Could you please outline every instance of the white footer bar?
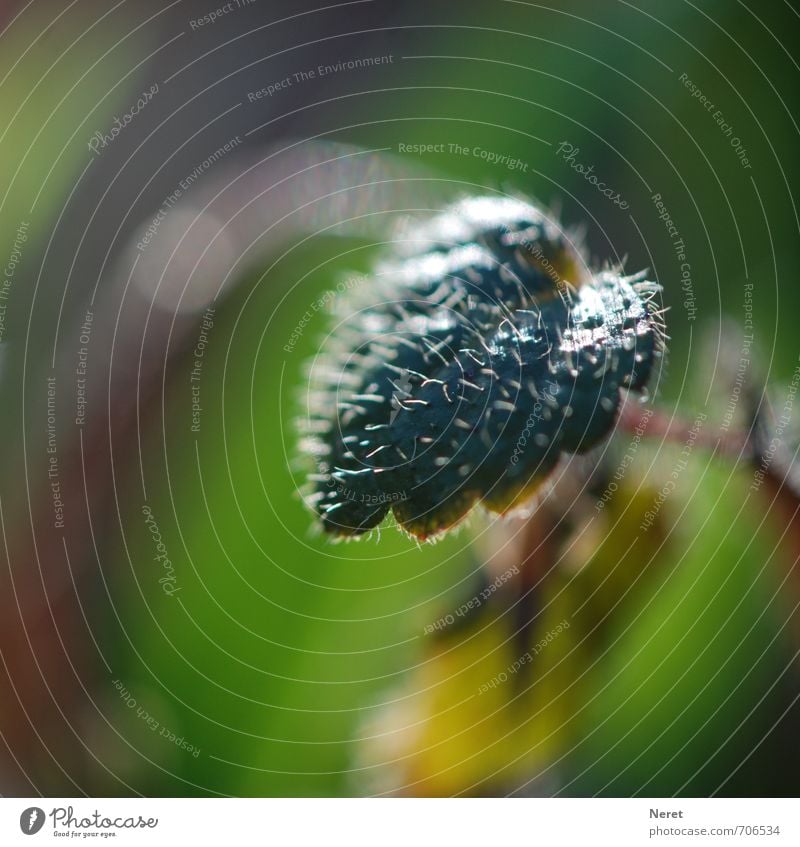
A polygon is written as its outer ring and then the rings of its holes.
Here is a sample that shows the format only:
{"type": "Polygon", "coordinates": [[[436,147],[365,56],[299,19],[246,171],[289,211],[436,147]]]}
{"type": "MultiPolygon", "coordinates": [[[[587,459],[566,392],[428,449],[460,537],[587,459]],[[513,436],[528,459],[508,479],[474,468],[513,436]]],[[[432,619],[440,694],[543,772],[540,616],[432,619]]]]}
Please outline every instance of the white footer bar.
{"type": "Polygon", "coordinates": [[[800,801],[793,799],[425,799],[50,799],[0,799],[0,844],[68,843],[73,842],[181,846],[185,844],[260,845],[315,845],[351,847],[425,847],[440,844],[444,847],[543,845],[637,847],[644,845],[800,845],[800,801]]]}

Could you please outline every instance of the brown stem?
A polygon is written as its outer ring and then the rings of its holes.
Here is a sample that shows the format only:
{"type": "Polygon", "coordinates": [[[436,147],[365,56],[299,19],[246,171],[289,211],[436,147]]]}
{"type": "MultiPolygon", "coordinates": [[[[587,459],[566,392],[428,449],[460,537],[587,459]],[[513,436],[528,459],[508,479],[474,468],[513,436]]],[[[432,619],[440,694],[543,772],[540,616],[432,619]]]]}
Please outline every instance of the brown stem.
{"type": "MultiPolygon", "coordinates": [[[[718,455],[734,458],[752,458],[753,454],[749,433],[740,430],[716,435],[700,431],[695,436],[694,443],[716,451],[718,455]]],[[[674,444],[683,444],[689,438],[694,422],[681,417],[670,417],[658,409],[651,409],[651,415],[644,434],[647,438],[660,438],[674,444]]],[[[618,422],[618,430],[632,434],[642,423],[641,410],[627,402],[622,408],[618,422]]]]}

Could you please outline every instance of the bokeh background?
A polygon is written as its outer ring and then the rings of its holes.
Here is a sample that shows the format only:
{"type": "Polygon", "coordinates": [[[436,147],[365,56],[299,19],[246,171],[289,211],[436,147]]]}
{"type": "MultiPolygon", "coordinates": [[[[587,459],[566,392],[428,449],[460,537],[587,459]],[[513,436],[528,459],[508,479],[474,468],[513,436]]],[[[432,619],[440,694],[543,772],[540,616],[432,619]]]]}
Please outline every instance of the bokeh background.
{"type": "MultiPolygon", "coordinates": [[[[735,437],[753,422],[744,394],[770,389],[779,416],[796,389],[798,358],[798,12],[790,3],[716,2],[347,2],[320,7],[302,2],[5,1],[0,10],[0,257],[1,360],[0,789],[6,795],[349,795],[354,794],[797,795],[800,785],[797,499],[788,484],[753,486],[754,466],[735,437]],[[593,261],[646,269],[663,287],[670,351],[650,402],[674,429],[651,428],[640,444],[620,431],[597,459],[609,479],[625,463],[617,488],[599,509],[603,486],[561,493],[527,523],[478,517],[439,543],[420,547],[391,527],[361,544],[332,545],[317,533],[297,491],[305,473],[296,430],[306,366],[332,327],[325,307],[384,251],[394,216],[439,208],[450,198],[481,189],[525,194],[558,211],[566,227],[583,227],[593,261]],[[701,437],[687,450],[681,423],[705,415],[701,437]],[[456,609],[499,579],[475,615],[455,615],[456,609]],[[641,525],[677,467],[676,483],[646,530],[641,525]],[[546,644],[524,668],[508,670],[544,639],[546,644]],[[619,197],[614,203],[587,177],[594,175],[619,197]]],[[[783,437],[791,456],[796,409],[783,437]]]]}

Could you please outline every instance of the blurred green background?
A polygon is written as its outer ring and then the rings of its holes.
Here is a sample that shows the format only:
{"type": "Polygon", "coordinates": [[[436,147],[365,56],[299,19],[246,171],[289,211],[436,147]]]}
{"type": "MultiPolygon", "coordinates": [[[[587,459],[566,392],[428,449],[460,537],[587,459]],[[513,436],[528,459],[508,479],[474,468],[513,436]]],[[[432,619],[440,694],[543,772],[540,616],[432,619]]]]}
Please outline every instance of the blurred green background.
{"type": "MultiPolygon", "coordinates": [[[[754,354],[747,378],[786,387],[798,363],[797,68],[797,14],[789,5],[587,2],[358,3],[325,11],[262,1],[198,29],[189,23],[213,10],[208,4],[36,3],[19,16],[13,3],[1,13],[0,108],[6,117],[0,141],[0,258],[11,255],[20,220],[31,232],[9,290],[2,351],[3,431],[0,489],[4,534],[1,706],[4,794],[331,795],[398,790],[406,793],[723,794],[794,795],[799,790],[797,591],[791,523],[766,493],[750,493],[751,469],[696,445],[653,531],[640,532],[640,519],[680,458],[681,443],[642,445],[612,506],[601,514],[591,507],[568,557],[544,579],[532,642],[567,616],[575,622],[526,674],[488,697],[475,692],[520,655],[513,615],[498,610],[436,640],[424,628],[472,596],[486,554],[483,517],[437,544],[420,547],[391,528],[365,543],[334,545],[311,532],[311,518],[298,495],[298,393],[329,322],[319,311],[287,353],[291,332],[314,301],[351,271],[367,272],[380,252],[379,238],[310,233],[240,266],[217,306],[202,365],[202,427],[193,433],[190,382],[201,310],[174,324],[142,311],[136,348],[114,348],[125,321],[130,242],[183,177],[233,135],[245,139],[226,167],[278,144],[311,137],[375,150],[439,177],[443,197],[484,188],[523,193],[557,209],[569,227],[585,226],[587,247],[597,264],[622,261],[662,283],[670,344],[654,398],[667,416],[707,414],[709,436],[719,427],[731,391],[722,378],[745,334],[746,284],[752,283],[754,354]],[[58,451],[67,528],[54,527],[48,474],[46,378],[58,378],[58,451]],[[96,375],[86,426],[74,424],[74,370],[86,308],[96,309],[88,366],[96,375]],[[391,55],[383,64],[329,73],[251,102],[247,93],[321,64],[391,55]],[[109,127],[155,81],[161,92],[99,157],[86,148],[93,131],[109,127]],[[166,595],[142,505],[151,507],[180,591],[166,595]],[[613,204],[557,150],[563,143],[628,205],[613,204]],[[659,193],[684,243],[683,262],[653,200],[659,193]],[[116,362],[146,356],[154,348],[154,365],[115,379],[116,362]],[[413,144],[443,145],[445,153],[402,154],[413,144]],[[515,168],[489,162],[476,149],[519,160],[515,168]],[[684,261],[690,268],[691,288],[681,286],[684,261]],[[686,78],[714,105],[706,109],[686,78]]],[[[630,436],[618,435],[609,457],[624,455],[630,436]]],[[[348,189],[354,174],[343,164],[339,184],[348,189]]]]}

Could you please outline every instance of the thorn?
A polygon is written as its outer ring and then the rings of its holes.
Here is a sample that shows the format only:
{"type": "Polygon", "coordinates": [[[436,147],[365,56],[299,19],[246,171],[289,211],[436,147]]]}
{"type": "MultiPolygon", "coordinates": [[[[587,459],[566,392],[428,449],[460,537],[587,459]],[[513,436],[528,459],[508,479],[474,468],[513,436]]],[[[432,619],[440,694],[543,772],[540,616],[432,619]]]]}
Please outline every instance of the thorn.
{"type": "Polygon", "coordinates": [[[507,402],[498,400],[494,402],[493,406],[497,409],[512,412],[516,411],[516,406],[512,403],[507,402]]]}
{"type": "Polygon", "coordinates": [[[486,363],[477,358],[473,349],[469,348],[462,348],[459,352],[465,353],[469,356],[479,365],[482,367],[484,367],[486,363]]]}

